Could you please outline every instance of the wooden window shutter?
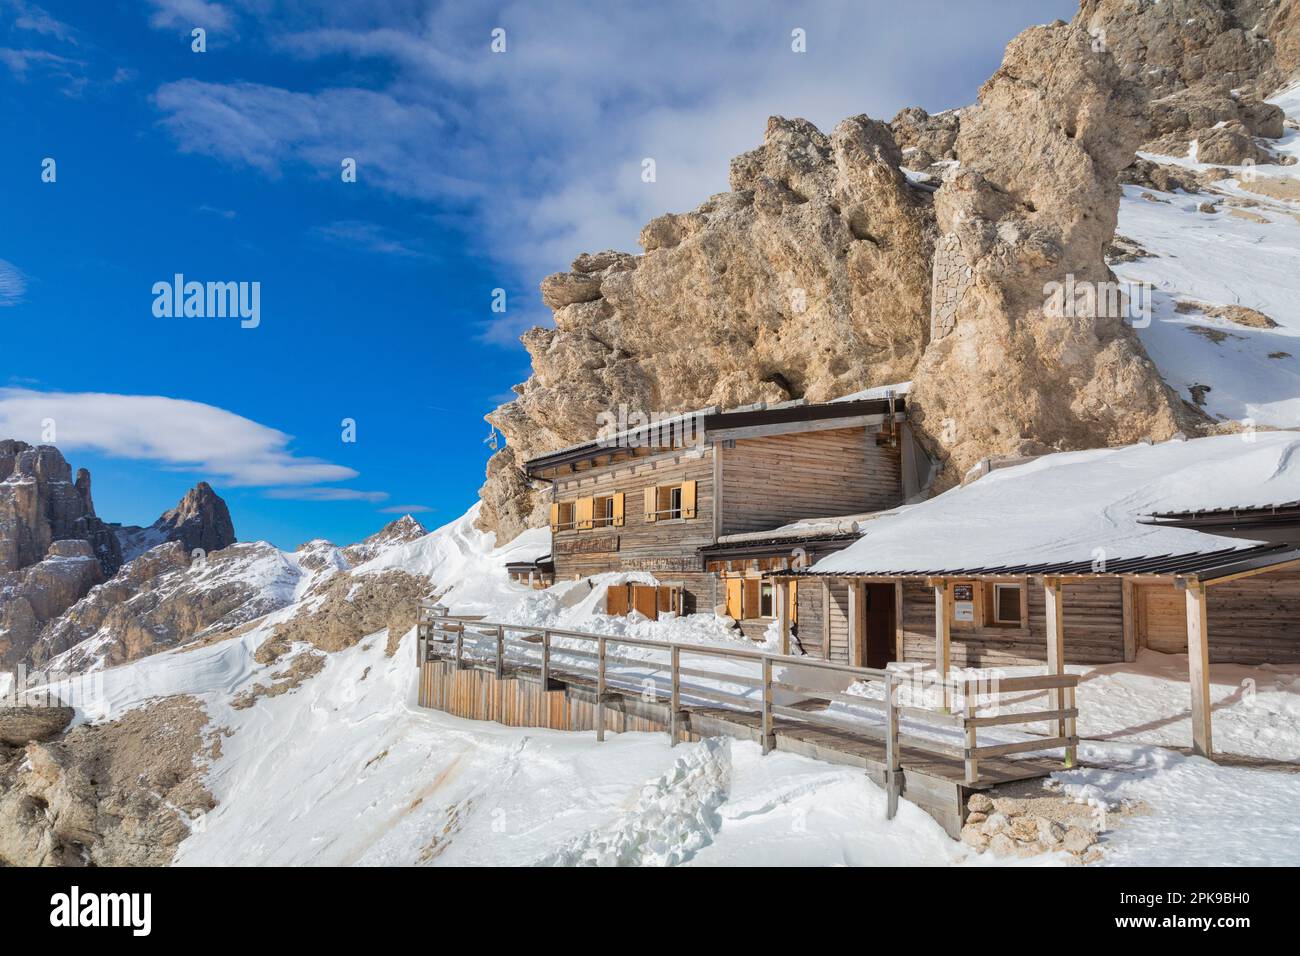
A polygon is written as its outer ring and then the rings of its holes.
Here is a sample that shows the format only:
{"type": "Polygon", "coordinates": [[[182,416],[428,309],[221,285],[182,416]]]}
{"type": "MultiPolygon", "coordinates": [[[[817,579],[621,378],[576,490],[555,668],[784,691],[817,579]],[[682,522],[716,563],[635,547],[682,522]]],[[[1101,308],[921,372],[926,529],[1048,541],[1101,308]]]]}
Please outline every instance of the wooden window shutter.
{"type": "Polygon", "coordinates": [[[644,517],[646,521],[651,522],[655,521],[657,517],[657,493],[658,489],[654,487],[649,487],[644,490],[644,517]]]}
{"type": "Polygon", "coordinates": [[[612,509],[611,522],[613,526],[620,527],[624,525],[625,505],[625,500],[624,493],[619,492],[612,496],[612,509]]]}
{"type": "Polygon", "coordinates": [[[797,624],[798,614],[798,581],[789,581],[789,599],[788,603],[789,607],[789,619],[791,624],[797,624]]]}
{"type": "Polygon", "coordinates": [[[611,615],[624,616],[628,613],[629,606],[628,591],[628,584],[608,585],[606,596],[606,613],[611,615]]]}
{"type": "Polygon", "coordinates": [[[578,530],[590,530],[593,526],[593,508],[594,502],[592,497],[584,497],[578,499],[576,503],[575,516],[575,525],[578,530]]]}
{"type": "Polygon", "coordinates": [[[726,604],[727,614],[735,620],[740,620],[742,616],[742,581],[738,578],[725,578],[726,588],[726,604]]]}
{"type": "Polygon", "coordinates": [[[560,505],[557,503],[550,503],[550,530],[555,533],[558,530],[560,505]]]}
{"type": "Polygon", "coordinates": [[[697,482],[694,480],[683,481],[681,488],[681,508],[682,518],[687,519],[696,517],[696,504],[697,496],[696,492],[697,482]]]}
{"type": "Polygon", "coordinates": [[[760,614],[760,580],[756,578],[744,578],[743,583],[743,601],[742,612],[745,619],[759,618],[760,614]]]}

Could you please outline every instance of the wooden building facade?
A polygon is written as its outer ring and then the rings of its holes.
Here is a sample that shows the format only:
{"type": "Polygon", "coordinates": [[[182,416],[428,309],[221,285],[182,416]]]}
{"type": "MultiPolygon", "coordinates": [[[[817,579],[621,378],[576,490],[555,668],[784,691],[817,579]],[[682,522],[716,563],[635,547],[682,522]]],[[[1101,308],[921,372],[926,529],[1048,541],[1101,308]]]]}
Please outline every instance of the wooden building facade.
{"type": "Polygon", "coordinates": [[[659,585],[619,585],[606,596],[611,614],[636,609],[653,617],[666,610],[690,613],[728,606],[726,577],[751,570],[748,600],[744,581],[731,585],[731,609],[775,618],[775,598],[763,592],[759,572],[792,566],[796,544],[783,540],[748,550],[745,556],[712,554],[712,548],[736,535],[760,534],[798,520],[865,513],[894,507],[915,491],[924,468],[906,423],[902,396],[816,404],[798,402],[726,411],[711,409],[630,430],[531,459],[524,467],[528,479],[549,492],[555,580],[571,580],[607,572],[648,572],[659,585]]]}

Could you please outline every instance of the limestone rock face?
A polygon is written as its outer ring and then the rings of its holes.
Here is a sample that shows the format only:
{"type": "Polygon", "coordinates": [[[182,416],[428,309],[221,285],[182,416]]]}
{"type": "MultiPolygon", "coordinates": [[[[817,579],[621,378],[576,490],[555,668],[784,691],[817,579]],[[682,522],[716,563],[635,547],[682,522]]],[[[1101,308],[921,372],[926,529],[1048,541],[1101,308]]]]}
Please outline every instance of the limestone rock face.
{"type": "Polygon", "coordinates": [[[189,553],[199,549],[208,554],[222,549],[238,542],[227,505],[208,483],[201,481],[188,491],[175,507],[165,512],[149,527],[120,526],[115,529],[124,560],[130,561],[160,543],[179,541],[189,553]]]}
{"type": "Polygon", "coordinates": [[[189,831],[186,819],[213,809],[215,802],[203,783],[208,760],[216,755],[218,743],[205,729],[207,718],[202,705],[194,698],[167,698],[104,724],[81,724],[57,738],[10,749],[0,746],[0,866],[130,866],[167,864],[189,831]]]}
{"type": "Polygon", "coordinates": [[[918,369],[908,405],[933,448],[948,462],[947,477],[952,481],[982,457],[1131,442],[1147,436],[1164,438],[1188,424],[1191,413],[1160,379],[1129,325],[1103,308],[1052,308],[1049,298],[1050,283],[1102,284],[1114,281],[1102,255],[1114,236],[1120,193],[1116,174],[1129,164],[1145,132],[1146,95],[1142,87],[1123,78],[1113,56],[1093,49],[1089,35],[1075,26],[1059,23],[1027,30],[1009,44],[1002,66],[981,89],[979,106],[963,111],[956,148],[960,164],[936,195],[938,225],[970,271],[956,270],[962,284],[951,330],[939,329],[918,369]]]}
{"type": "Polygon", "coordinates": [[[55,446],[32,446],[17,440],[0,440],[0,573],[17,571],[44,559],[52,542],[65,539],[80,539],[90,543],[105,575],[112,575],[121,564],[120,550],[111,531],[95,514],[91,493],[90,474],[84,469],[79,470],[74,482],[70,466],[55,446]]]}
{"type": "Polygon", "coordinates": [[[555,329],[533,328],[522,337],[533,363],[533,376],[515,389],[518,397],[487,416],[509,444],[489,463],[480,526],[497,532],[501,544],[544,517],[519,469],[525,459],[547,450],[594,437],[605,415],[662,413],[801,397],[814,401],[909,378],[926,342],[934,213],[930,193],[912,187],[899,169],[903,157],[889,125],[861,116],[842,121],[829,136],[804,120],[770,119],[762,146],[731,161],[730,188],[688,213],[660,216],[641,233],[642,256],[610,251],[579,256],[570,270],[542,281],[543,298],[554,310],[555,329]]]}
{"type": "Polygon", "coordinates": [[[1254,137],[1277,138],[1283,134],[1283,111],[1262,101],[1296,74],[1300,44],[1300,3],[1295,0],[1175,0],[1161,3],[1130,0],[1084,0],[1073,22],[1090,34],[1094,45],[1113,54],[1125,79],[1145,86],[1150,94],[1150,126],[1143,150],[1182,157],[1195,140],[1200,162],[1234,164],[1272,161],[1272,151],[1254,141],[1254,137]]]}
{"type": "Polygon", "coordinates": [[[75,717],[75,708],[59,706],[10,706],[0,705],[0,742],[12,746],[22,746],[32,742],[47,740],[63,732],[75,717]]]}
{"type": "Polygon", "coordinates": [[[889,124],[896,142],[903,152],[904,164],[909,169],[923,170],[938,163],[956,160],[955,146],[960,124],[960,111],[954,110],[932,115],[920,107],[909,107],[900,111],[889,124]]]}

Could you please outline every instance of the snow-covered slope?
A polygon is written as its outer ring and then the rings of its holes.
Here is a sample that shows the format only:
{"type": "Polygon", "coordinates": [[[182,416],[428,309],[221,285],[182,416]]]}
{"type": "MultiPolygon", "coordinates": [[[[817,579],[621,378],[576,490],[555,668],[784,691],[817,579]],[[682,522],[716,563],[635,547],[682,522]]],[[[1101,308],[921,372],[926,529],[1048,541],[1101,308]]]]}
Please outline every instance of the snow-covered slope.
{"type": "MultiPolygon", "coordinates": [[[[1300,423],[1300,166],[1227,167],[1228,178],[1216,182],[1210,191],[1165,193],[1137,186],[1125,186],[1117,232],[1141,245],[1151,255],[1112,266],[1125,283],[1151,283],[1155,291],[1150,325],[1137,328],[1146,349],[1167,382],[1188,400],[1200,400],[1210,416],[1226,420],[1250,419],[1259,425],[1290,426],[1300,423]],[[1239,305],[1260,311],[1278,325],[1274,328],[1254,328],[1202,314],[1196,304],[1213,307],[1239,305]],[[1215,211],[1201,211],[1207,201],[1215,211]]],[[[1293,120],[1300,120],[1300,84],[1272,99],[1293,120]]],[[[1300,158],[1300,134],[1292,125],[1283,139],[1272,143],[1279,154],[1300,158]]],[[[1150,155],[1143,158],[1204,173],[1216,168],[1193,160],[1150,155]]]]}

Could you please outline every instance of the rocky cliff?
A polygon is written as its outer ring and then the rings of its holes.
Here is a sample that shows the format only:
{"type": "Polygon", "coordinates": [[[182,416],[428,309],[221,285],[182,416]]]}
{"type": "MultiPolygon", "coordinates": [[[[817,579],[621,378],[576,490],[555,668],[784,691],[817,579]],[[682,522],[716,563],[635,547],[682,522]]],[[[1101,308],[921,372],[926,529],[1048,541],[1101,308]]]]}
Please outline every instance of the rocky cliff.
{"type": "Polygon", "coordinates": [[[1267,138],[1282,135],[1282,113],[1262,100],[1296,71],[1300,54],[1298,0],[1084,0],[1072,22],[1032,28],[1013,41],[973,107],[932,115],[917,107],[902,110],[888,125],[861,115],[844,121],[828,136],[804,120],[770,119],[762,147],[732,160],[730,189],[690,212],[660,216],[641,231],[642,255],[611,251],[577,256],[570,269],[542,280],[542,299],[554,312],[554,328],[532,328],[522,337],[534,369],[513,400],[487,415],[508,442],[488,463],[480,525],[505,541],[545,518],[520,473],[520,463],[536,453],[594,436],[600,413],[663,412],[793,398],[822,400],[870,386],[913,379],[912,413],[950,483],[980,457],[1111,444],[1205,428],[1205,419],[1164,384],[1132,330],[1115,310],[1054,310],[1046,290],[1057,281],[1105,290],[1114,279],[1103,257],[1114,237],[1121,177],[1160,175],[1160,166],[1133,167],[1139,148],[1182,157],[1195,145],[1203,162],[1271,159],[1267,138]]]}
{"type": "MultiPolygon", "coordinates": [[[[95,606],[120,605],[139,594],[166,567],[187,565],[195,548],[218,552],[236,540],[227,506],[205,481],[200,483],[148,528],[109,526],[95,514],[89,472],[79,468],[75,479],[61,452],[53,446],[31,446],[15,440],[0,441],[0,669],[9,669],[24,661],[39,663],[95,632],[105,622],[96,614],[70,614],[98,585],[104,585],[95,606]],[[164,552],[158,547],[172,543],[173,550],[164,552]]],[[[170,631],[159,618],[132,613],[120,625],[127,648],[166,643],[170,631]]],[[[224,617],[235,596],[215,602],[224,617]]],[[[213,611],[192,615],[189,623],[200,622],[213,611]]]]}

